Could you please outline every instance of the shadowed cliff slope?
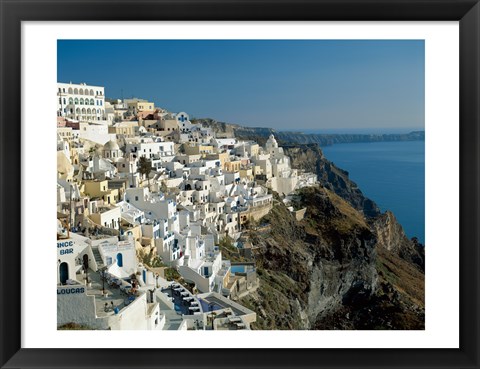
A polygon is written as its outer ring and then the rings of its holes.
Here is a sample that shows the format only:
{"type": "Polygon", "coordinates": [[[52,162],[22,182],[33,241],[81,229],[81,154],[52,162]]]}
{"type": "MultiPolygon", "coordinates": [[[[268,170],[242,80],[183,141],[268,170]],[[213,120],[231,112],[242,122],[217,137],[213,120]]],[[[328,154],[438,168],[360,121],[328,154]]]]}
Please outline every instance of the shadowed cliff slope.
{"type": "Polygon", "coordinates": [[[424,329],[424,275],[418,266],[401,258],[396,251],[385,248],[383,243],[378,242],[378,230],[382,230],[381,226],[373,227],[368,223],[363,215],[338,196],[327,189],[316,187],[303,189],[298,196],[299,205],[307,206],[306,218],[298,222],[282,203],[277,203],[269,214],[262,219],[263,227],[250,233],[261,286],[255,293],[242,299],[242,303],[257,311],[259,317],[253,328],[260,329],[424,329]]]}

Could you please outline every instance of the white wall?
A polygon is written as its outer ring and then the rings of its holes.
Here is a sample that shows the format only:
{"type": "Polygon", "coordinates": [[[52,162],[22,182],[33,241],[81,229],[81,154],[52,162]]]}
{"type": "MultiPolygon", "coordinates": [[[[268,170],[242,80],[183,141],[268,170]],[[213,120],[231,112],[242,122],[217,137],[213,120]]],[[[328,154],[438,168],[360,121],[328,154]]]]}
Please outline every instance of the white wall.
{"type": "Polygon", "coordinates": [[[106,240],[102,240],[103,242],[98,244],[98,248],[105,265],[109,265],[116,263],[118,264],[118,254],[121,253],[123,262],[121,267],[119,266],[125,273],[130,274],[134,273],[136,270],[138,262],[137,260],[135,248],[133,240],[121,241],[117,241],[116,237],[113,237],[106,240]],[[107,261],[111,258],[112,263],[108,264],[107,261]]]}
{"type": "Polygon", "coordinates": [[[148,305],[146,298],[146,294],[143,294],[130,304],[119,312],[119,314],[110,316],[109,323],[112,330],[140,330],[159,329],[163,328],[160,320],[160,311],[158,303],[151,316],[150,317],[146,315],[148,305]],[[154,322],[157,316],[159,319],[159,324],[155,326],[154,322]]]}
{"type": "Polygon", "coordinates": [[[60,265],[65,262],[68,264],[68,279],[76,279],[76,272],[82,269],[82,263],[75,261],[79,258],[83,260],[83,255],[87,254],[89,258],[89,267],[93,270],[97,270],[97,265],[89,244],[84,241],[88,239],[70,232],[71,237],[63,240],[57,240],[57,284],[60,284],[60,265]]]}
{"type": "Polygon", "coordinates": [[[108,329],[108,319],[97,319],[95,312],[95,296],[87,296],[85,286],[77,285],[73,285],[71,286],[62,286],[57,287],[57,324],[61,325],[69,322],[85,325],[90,328],[95,329],[108,329]]]}
{"type": "Polygon", "coordinates": [[[111,140],[116,140],[116,134],[109,134],[107,125],[100,124],[96,124],[80,123],[79,138],[87,139],[96,143],[103,145],[107,142],[111,140]]]}

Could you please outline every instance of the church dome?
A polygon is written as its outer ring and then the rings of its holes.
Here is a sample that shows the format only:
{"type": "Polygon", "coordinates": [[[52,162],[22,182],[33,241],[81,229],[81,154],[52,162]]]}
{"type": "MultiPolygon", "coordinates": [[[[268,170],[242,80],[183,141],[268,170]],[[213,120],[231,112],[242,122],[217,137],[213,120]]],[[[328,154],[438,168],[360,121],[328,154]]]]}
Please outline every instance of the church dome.
{"type": "Polygon", "coordinates": [[[105,144],[103,149],[106,150],[112,151],[113,150],[118,150],[120,149],[116,141],[110,140],[105,144]]]}
{"type": "Polygon", "coordinates": [[[273,134],[270,134],[269,138],[266,143],[266,147],[269,148],[278,148],[278,144],[273,134]]]}

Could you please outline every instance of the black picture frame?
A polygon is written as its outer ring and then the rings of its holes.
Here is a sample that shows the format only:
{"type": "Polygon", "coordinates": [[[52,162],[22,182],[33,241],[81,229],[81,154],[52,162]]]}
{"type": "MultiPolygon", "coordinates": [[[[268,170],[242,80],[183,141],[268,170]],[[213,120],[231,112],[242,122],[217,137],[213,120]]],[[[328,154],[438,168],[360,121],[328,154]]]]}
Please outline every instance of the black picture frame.
{"type": "Polygon", "coordinates": [[[1,27],[0,178],[1,293],[2,297],[0,322],[1,342],[0,362],[3,368],[191,368],[199,367],[246,368],[304,368],[479,368],[479,253],[478,211],[479,207],[480,109],[480,5],[474,0],[328,0],[275,0],[158,0],[92,1],[70,0],[57,1],[37,0],[0,0],[1,27]],[[57,21],[87,20],[92,21],[205,20],[259,20],[398,21],[460,21],[460,281],[460,349],[214,349],[185,349],[179,354],[168,348],[161,356],[155,349],[21,349],[21,292],[20,288],[21,248],[21,146],[21,21],[57,21]]]}

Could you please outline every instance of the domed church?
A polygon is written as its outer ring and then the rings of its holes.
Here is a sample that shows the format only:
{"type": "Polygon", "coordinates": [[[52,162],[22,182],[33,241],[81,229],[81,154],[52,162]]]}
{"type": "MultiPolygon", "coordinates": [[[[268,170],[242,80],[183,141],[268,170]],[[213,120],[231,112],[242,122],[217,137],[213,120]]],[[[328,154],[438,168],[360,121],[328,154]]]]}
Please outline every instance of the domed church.
{"type": "Polygon", "coordinates": [[[112,161],[115,162],[120,158],[124,156],[119,146],[116,141],[112,140],[111,140],[106,143],[105,144],[103,148],[103,157],[112,161]]]}

